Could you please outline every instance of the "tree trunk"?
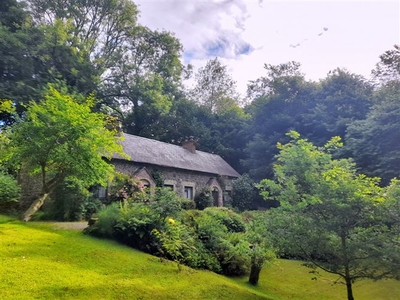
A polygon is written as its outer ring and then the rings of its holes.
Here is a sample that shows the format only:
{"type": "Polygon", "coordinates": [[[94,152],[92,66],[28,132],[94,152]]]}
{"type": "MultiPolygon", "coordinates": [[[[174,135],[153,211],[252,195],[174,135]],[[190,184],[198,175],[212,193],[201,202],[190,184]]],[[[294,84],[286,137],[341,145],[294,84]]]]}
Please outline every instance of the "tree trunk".
{"type": "Polygon", "coordinates": [[[354,300],[352,289],[352,284],[351,280],[346,278],[346,284],[347,290],[348,300],[354,300]]]}
{"type": "Polygon", "coordinates": [[[36,213],[41,207],[44,203],[47,198],[48,198],[49,194],[50,193],[44,193],[35,200],[26,211],[23,215],[23,221],[29,221],[34,213],[36,213]]]}
{"type": "Polygon", "coordinates": [[[253,285],[257,285],[257,284],[259,280],[259,276],[262,268],[263,267],[256,264],[252,264],[251,267],[249,278],[249,283],[253,285]]]}

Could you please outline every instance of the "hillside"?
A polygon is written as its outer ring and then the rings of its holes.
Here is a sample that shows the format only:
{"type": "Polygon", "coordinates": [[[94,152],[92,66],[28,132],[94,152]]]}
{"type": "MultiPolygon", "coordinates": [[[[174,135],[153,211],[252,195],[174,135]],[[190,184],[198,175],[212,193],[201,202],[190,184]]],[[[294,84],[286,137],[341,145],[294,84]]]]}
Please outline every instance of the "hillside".
{"type": "MultiPolygon", "coordinates": [[[[179,273],[175,264],[168,261],[161,261],[157,258],[137,251],[111,241],[97,239],[83,235],[80,231],[55,229],[50,223],[23,223],[0,215],[0,278],[0,299],[345,299],[345,289],[340,285],[333,285],[336,278],[325,274],[316,275],[311,273],[298,262],[282,260],[263,270],[259,286],[254,288],[246,284],[246,278],[231,279],[213,273],[185,268],[179,273]],[[310,279],[317,276],[317,280],[310,279]]],[[[355,285],[355,299],[392,299],[400,294],[400,283],[393,281],[371,282],[365,281],[355,285]]]]}

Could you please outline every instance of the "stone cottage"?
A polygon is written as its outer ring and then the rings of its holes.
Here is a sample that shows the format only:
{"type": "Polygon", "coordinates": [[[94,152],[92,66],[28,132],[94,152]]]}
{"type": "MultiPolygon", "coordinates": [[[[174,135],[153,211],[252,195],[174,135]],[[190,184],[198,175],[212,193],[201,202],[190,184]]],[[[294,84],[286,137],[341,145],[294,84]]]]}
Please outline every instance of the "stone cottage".
{"type": "Polygon", "coordinates": [[[227,162],[218,155],[196,150],[195,143],[193,139],[186,140],[179,146],[141,137],[128,134],[123,134],[123,139],[122,143],[124,151],[129,157],[129,159],[123,158],[118,155],[114,155],[111,162],[119,172],[133,176],[142,181],[144,185],[151,188],[156,186],[156,182],[152,176],[155,172],[161,174],[164,181],[164,186],[170,188],[181,196],[190,199],[194,199],[195,195],[205,187],[210,187],[214,200],[214,206],[221,206],[230,201],[230,196],[232,189],[232,180],[240,176],[227,162]]]}

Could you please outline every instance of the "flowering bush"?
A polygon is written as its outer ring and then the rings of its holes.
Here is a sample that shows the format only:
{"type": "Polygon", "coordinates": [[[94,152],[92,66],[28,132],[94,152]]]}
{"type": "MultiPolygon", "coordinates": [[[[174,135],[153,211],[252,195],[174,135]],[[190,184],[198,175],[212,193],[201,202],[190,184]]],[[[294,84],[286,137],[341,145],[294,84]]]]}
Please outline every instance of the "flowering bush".
{"type": "Polygon", "coordinates": [[[128,202],[146,201],[146,195],[145,190],[146,188],[143,183],[139,180],[123,174],[117,173],[114,179],[110,184],[108,188],[108,198],[109,202],[119,202],[130,201],[128,202]]]}

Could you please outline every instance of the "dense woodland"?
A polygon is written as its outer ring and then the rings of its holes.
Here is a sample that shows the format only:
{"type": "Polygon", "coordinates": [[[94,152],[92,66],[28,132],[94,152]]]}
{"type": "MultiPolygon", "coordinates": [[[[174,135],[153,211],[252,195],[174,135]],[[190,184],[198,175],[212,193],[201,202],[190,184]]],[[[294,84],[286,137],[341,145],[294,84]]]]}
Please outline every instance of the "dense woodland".
{"type": "MultiPolygon", "coordinates": [[[[176,144],[184,137],[195,136],[200,150],[219,154],[241,173],[247,173],[256,181],[272,176],[272,164],[277,153],[276,143],[288,141],[284,134],[294,129],[317,145],[322,145],[333,136],[341,136],[345,144],[340,156],[354,158],[361,173],[381,177],[384,184],[399,173],[400,158],[399,115],[400,48],[396,46],[378,57],[376,68],[372,71],[373,81],[343,69],[333,70],[317,82],[306,80],[297,62],[285,62],[276,66],[265,63],[265,76],[249,81],[247,96],[240,96],[226,67],[216,58],[209,61],[205,67],[192,74],[191,67],[182,65],[181,58],[183,47],[173,33],[162,31],[153,31],[137,23],[138,9],[131,1],[56,1],[38,0],[24,1],[5,0],[1,8],[0,81],[0,99],[11,99],[21,117],[28,101],[39,101],[49,82],[85,97],[94,92],[96,102],[94,109],[119,118],[125,132],[176,144]],[[184,84],[189,75],[195,79],[195,86],[189,89],[184,84]]],[[[4,110],[0,115],[2,127],[13,123],[15,117],[4,110]]]]}

